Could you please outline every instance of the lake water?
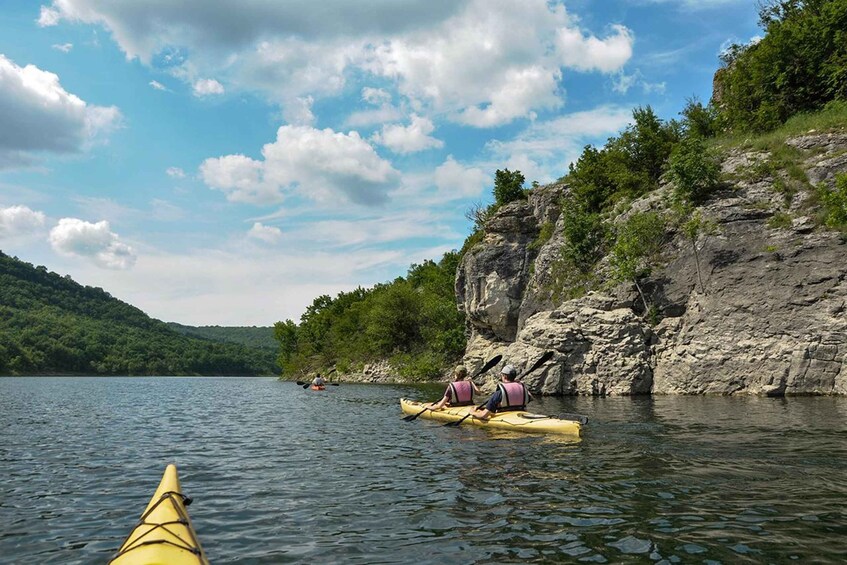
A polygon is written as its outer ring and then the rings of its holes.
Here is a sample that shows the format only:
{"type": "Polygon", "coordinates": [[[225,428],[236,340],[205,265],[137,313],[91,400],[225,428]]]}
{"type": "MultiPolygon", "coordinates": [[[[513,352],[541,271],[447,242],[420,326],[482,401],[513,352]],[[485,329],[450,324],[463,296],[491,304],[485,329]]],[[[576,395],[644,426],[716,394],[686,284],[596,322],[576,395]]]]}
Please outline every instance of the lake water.
{"type": "Polygon", "coordinates": [[[0,383],[0,563],[105,563],[120,544],[152,495],[167,463],[177,463],[184,492],[195,499],[189,513],[212,563],[510,563],[514,562],[705,563],[844,563],[847,554],[847,398],[714,398],[694,397],[541,399],[532,409],[543,413],[578,412],[591,418],[581,440],[501,433],[471,427],[449,428],[427,421],[402,422],[398,397],[437,399],[440,387],[344,385],[319,393],[270,379],[218,378],[1,378],[0,383]]]}

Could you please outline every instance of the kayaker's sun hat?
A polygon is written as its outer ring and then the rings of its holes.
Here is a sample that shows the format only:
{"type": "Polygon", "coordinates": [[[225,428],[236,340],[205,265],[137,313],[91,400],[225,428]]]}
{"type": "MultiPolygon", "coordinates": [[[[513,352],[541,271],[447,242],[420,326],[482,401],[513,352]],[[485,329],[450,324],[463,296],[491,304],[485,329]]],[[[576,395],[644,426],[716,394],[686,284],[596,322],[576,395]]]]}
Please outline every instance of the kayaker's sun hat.
{"type": "Polygon", "coordinates": [[[501,370],[501,374],[505,374],[511,376],[509,377],[514,377],[517,373],[516,369],[511,365],[505,365],[501,370]]]}

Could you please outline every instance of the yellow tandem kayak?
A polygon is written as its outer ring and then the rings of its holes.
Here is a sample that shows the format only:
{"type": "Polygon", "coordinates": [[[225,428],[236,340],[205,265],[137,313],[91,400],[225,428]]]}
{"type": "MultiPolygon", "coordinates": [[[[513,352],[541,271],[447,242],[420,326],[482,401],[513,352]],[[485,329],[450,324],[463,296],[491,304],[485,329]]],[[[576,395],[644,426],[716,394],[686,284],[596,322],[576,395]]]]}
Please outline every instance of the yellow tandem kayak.
{"type": "MultiPolygon", "coordinates": [[[[523,432],[533,432],[576,435],[580,436],[582,426],[581,422],[532,413],[524,411],[507,411],[493,414],[490,418],[482,419],[471,416],[464,419],[461,424],[523,432]]],[[[406,414],[411,415],[421,413],[419,417],[445,422],[457,422],[474,410],[476,406],[449,407],[438,410],[428,410],[423,411],[426,403],[400,398],[401,410],[406,414]]]]}
{"type": "Polygon", "coordinates": [[[166,469],[160,484],[137,524],[121,546],[117,554],[109,563],[120,565],[173,565],[194,564],[208,565],[208,561],[200,545],[185,508],[192,500],[183,496],[175,465],[169,464],[166,469]]]}

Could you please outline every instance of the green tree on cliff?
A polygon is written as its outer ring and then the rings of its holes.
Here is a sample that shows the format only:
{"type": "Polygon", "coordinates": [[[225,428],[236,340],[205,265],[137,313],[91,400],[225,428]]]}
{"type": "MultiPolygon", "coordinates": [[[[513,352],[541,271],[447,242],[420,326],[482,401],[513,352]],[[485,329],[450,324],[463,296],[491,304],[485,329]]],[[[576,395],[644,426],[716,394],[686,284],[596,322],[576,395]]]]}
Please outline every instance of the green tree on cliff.
{"type": "Polygon", "coordinates": [[[665,236],[665,222],[661,215],[655,212],[634,213],[624,224],[619,227],[617,237],[611,251],[610,262],[612,270],[613,279],[620,282],[629,281],[635,285],[643,304],[645,316],[649,310],[647,302],[639,281],[650,273],[652,260],[660,248],[665,236]]]}
{"type": "Polygon", "coordinates": [[[504,205],[510,202],[521,199],[526,197],[523,187],[525,180],[524,176],[519,170],[511,171],[508,169],[500,170],[495,171],[494,195],[496,205],[504,205]]]}

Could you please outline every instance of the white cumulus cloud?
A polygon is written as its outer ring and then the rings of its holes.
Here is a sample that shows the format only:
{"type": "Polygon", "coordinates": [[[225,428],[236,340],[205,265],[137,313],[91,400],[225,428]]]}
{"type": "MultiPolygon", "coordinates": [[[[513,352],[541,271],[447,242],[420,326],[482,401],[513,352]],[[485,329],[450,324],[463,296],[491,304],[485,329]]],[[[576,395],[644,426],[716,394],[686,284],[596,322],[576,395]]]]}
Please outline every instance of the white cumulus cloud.
{"type": "Polygon", "coordinates": [[[214,79],[200,79],[195,81],[192,87],[195,96],[200,97],[223,94],[225,90],[221,83],[214,79]]]}
{"type": "Polygon", "coordinates": [[[278,242],[282,236],[282,232],[279,228],[271,226],[266,226],[259,222],[255,222],[252,227],[248,232],[249,237],[273,244],[278,242]]]}
{"type": "Polygon", "coordinates": [[[451,154],[443,164],[435,169],[434,180],[439,191],[450,194],[458,198],[465,197],[475,197],[480,195],[485,187],[491,184],[491,178],[478,167],[467,167],[457,162],[451,154]]]}
{"type": "Polygon", "coordinates": [[[582,71],[599,71],[608,73],[620,70],[623,66],[632,56],[632,48],[634,39],[631,32],[626,27],[619,25],[613,26],[614,33],[602,40],[592,36],[586,36],[578,28],[563,28],[558,31],[558,40],[557,45],[562,63],[567,67],[582,71]]]}
{"type": "Polygon", "coordinates": [[[357,132],[341,133],[328,129],[321,130],[306,126],[283,126],[278,129],[276,141],[265,145],[262,150],[263,160],[255,160],[243,155],[232,155],[206,159],[200,166],[200,176],[209,187],[223,191],[229,200],[265,205],[282,201],[286,192],[296,191],[314,200],[329,200],[341,196],[351,202],[364,205],[377,205],[387,200],[387,192],[399,181],[399,174],[388,161],[381,158],[367,141],[361,138],[357,132]]]}
{"type": "Polygon", "coordinates": [[[45,6],[41,6],[39,18],[37,21],[38,25],[42,27],[48,27],[57,25],[62,18],[62,14],[59,10],[50,8],[45,6]]]}
{"type": "Polygon", "coordinates": [[[22,235],[27,235],[37,231],[44,226],[45,220],[45,216],[42,212],[34,211],[27,207],[18,205],[5,208],[0,208],[0,239],[9,238],[22,235]]]}
{"type": "MultiPolygon", "coordinates": [[[[633,32],[616,24],[605,34],[596,35],[587,29],[559,3],[546,0],[376,0],[325,0],[318,11],[313,1],[297,0],[282,2],[249,1],[240,3],[237,17],[205,0],[185,0],[178,2],[139,0],[56,0],[42,10],[41,25],[54,25],[62,20],[105,26],[126,55],[150,65],[154,55],[177,47],[186,55],[172,74],[192,85],[198,96],[223,93],[222,85],[200,77],[217,76],[227,84],[227,89],[256,91],[282,106],[282,114],[294,124],[307,125],[315,122],[303,110],[303,100],[341,96],[354,80],[368,86],[362,88],[363,99],[385,115],[391,107],[410,108],[419,115],[442,115],[457,122],[478,127],[494,127],[519,119],[535,119],[537,112],[557,109],[563,104],[563,70],[570,69],[608,73],[618,72],[632,56],[633,32]]],[[[357,113],[347,123],[373,123],[374,111],[357,113]]]]}
{"type": "Polygon", "coordinates": [[[92,223],[74,218],[64,218],[50,231],[49,240],[53,249],[60,254],[71,257],[81,257],[90,260],[99,267],[111,269],[130,269],[135,263],[137,258],[132,248],[120,241],[118,235],[112,232],[107,221],[92,223]]]}
{"type": "Polygon", "coordinates": [[[99,136],[107,133],[117,126],[122,116],[117,108],[90,105],[75,95],[69,93],[63,89],[57,75],[40,69],[33,65],[19,66],[4,56],[0,54],[0,166],[31,163],[41,152],[73,153],[82,151],[99,136]]]}
{"type": "Polygon", "coordinates": [[[396,153],[407,154],[422,151],[427,149],[444,147],[443,141],[430,136],[435,128],[430,119],[411,114],[411,124],[407,126],[392,124],[383,126],[382,131],[374,135],[374,141],[387,147],[396,153]]]}

